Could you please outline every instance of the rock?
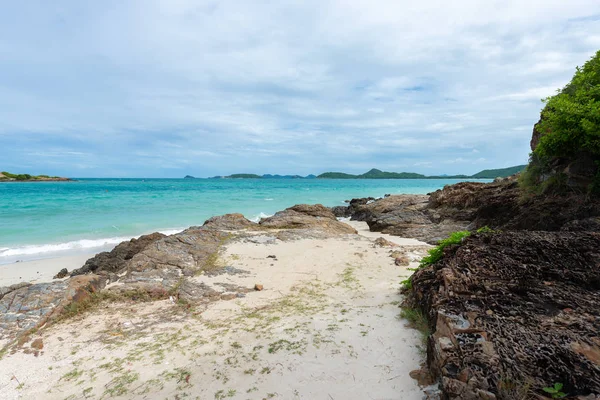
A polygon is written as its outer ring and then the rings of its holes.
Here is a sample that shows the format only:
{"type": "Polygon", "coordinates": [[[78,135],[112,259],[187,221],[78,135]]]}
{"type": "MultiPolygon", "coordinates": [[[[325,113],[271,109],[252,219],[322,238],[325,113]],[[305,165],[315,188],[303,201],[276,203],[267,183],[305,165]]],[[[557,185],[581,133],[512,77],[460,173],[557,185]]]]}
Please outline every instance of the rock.
{"type": "Polygon", "coordinates": [[[492,234],[476,234],[466,238],[461,246],[450,246],[445,249],[443,260],[413,274],[409,305],[420,308],[428,317],[432,334],[428,340],[428,366],[433,375],[441,379],[443,391],[448,398],[492,399],[499,395],[500,379],[531,383],[533,391],[542,394],[542,388],[553,382],[561,382],[570,396],[585,396],[600,393],[600,303],[600,233],[584,232],[503,232],[492,234]]]}
{"type": "Polygon", "coordinates": [[[351,216],[349,209],[347,206],[333,206],[335,207],[331,207],[331,210],[336,217],[341,218],[346,218],[351,216]]]}
{"type": "Polygon", "coordinates": [[[85,265],[81,268],[72,271],[71,276],[81,275],[89,273],[112,272],[116,272],[122,270],[130,259],[149,245],[166,236],[160,233],[153,233],[151,234],[142,236],[137,239],[133,239],[121,243],[115,247],[112,251],[99,253],[94,257],[86,261],[85,265]]]}
{"type": "Polygon", "coordinates": [[[297,205],[277,213],[271,217],[265,218],[260,221],[260,225],[264,228],[279,229],[304,229],[319,230],[329,235],[352,234],[357,234],[356,230],[350,226],[337,220],[334,214],[327,208],[321,205],[316,205],[312,206],[306,205],[297,205]]]}
{"type": "Polygon", "coordinates": [[[42,350],[44,346],[43,341],[41,338],[37,338],[39,339],[35,339],[31,344],[31,347],[38,350],[42,350]]]}
{"type": "Polygon", "coordinates": [[[64,309],[75,303],[85,302],[95,293],[102,289],[106,283],[106,279],[96,275],[86,275],[55,282],[23,285],[5,294],[0,300],[0,337],[0,341],[7,341],[12,340],[32,329],[39,328],[49,321],[61,315],[64,309]]]}
{"type": "Polygon", "coordinates": [[[298,213],[315,217],[326,218],[335,220],[337,218],[330,209],[320,204],[312,205],[303,204],[299,204],[291,207],[286,210],[294,211],[298,213]]]}
{"type": "Polygon", "coordinates": [[[233,214],[228,214],[220,216],[216,216],[211,218],[204,222],[203,228],[208,229],[223,230],[232,231],[245,229],[249,229],[254,228],[259,226],[255,223],[246,219],[243,215],[238,213],[233,214]]]}
{"type": "Polygon", "coordinates": [[[254,290],[258,291],[262,291],[263,289],[263,285],[261,284],[255,284],[254,289],[254,290]]]}
{"type": "Polygon", "coordinates": [[[385,239],[386,238],[378,237],[374,242],[374,246],[379,247],[398,247],[398,245],[385,239]]]}
{"type": "Polygon", "coordinates": [[[61,279],[66,277],[67,275],[68,277],[68,270],[66,268],[62,268],[53,278],[54,279],[61,279]]]}
{"type": "Polygon", "coordinates": [[[410,261],[408,257],[406,256],[402,256],[400,257],[396,257],[394,261],[396,266],[408,266],[410,263],[410,261]]]}

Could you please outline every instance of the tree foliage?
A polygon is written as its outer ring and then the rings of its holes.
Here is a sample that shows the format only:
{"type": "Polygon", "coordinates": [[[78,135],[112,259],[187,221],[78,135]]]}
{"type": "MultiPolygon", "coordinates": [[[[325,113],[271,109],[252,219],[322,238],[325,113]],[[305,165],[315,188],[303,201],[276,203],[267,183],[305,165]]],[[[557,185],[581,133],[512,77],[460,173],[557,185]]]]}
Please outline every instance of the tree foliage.
{"type": "Polygon", "coordinates": [[[550,157],[567,157],[572,156],[583,150],[595,155],[600,155],[600,50],[582,67],[578,67],[572,80],[558,94],[545,99],[546,106],[542,112],[542,118],[537,127],[542,136],[534,154],[542,159],[550,157]]]}

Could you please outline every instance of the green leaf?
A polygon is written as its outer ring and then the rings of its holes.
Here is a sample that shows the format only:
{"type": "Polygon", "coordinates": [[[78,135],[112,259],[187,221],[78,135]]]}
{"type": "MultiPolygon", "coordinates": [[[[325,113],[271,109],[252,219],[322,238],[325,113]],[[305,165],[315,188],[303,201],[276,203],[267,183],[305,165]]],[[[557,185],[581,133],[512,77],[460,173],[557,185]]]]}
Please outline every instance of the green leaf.
{"type": "Polygon", "coordinates": [[[563,386],[563,384],[561,383],[555,383],[554,386],[554,388],[557,392],[562,390],[563,386]]]}

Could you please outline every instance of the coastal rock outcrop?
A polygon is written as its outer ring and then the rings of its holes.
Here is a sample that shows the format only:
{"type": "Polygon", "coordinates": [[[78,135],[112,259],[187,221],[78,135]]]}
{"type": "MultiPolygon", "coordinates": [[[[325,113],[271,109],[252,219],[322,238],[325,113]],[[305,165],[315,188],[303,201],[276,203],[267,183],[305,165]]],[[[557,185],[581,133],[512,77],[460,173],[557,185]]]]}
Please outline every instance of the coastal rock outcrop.
{"type": "Polygon", "coordinates": [[[38,328],[50,320],[60,315],[65,308],[89,299],[91,295],[105,287],[106,278],[91,274],[84,276],[80,276],[67,280],[48,283],[30,284],[20,284],[0,289],[0,346],[22,335],[31,329],[38,328]]]}
{"type": "Polygon", "coordinates": [[[474,235],[465,239],[462,245],[447,247],[442,260],[413,274],[408,305],[420,309],[427,315],[431,332],[428,341],[428,362],[430,370],[441,383],[442,390],[448,398],[465,399],[496,398],[501,399],[530,398],[526,388],[538,393],[556,383],[562,383],[568,396],[600,394],[600,262],[600,234],[585,232],[506,232],[474,235]]]}
{"type": "Polygon", "coordinates": [[[167,236],[157,232],[151,234],[142,236],[139,238],[123,242],[118,245],[110,252],[102,252],[91,258],[80,268],[72,271],[70,276],[74,276],[91,273],[100,272],[109,272],[114,273],[124,268],[127,262],[148,245],[167,236]]]}
{"type": "Polygon", "coordinates": [[[351,214],[351,219],[365,220],[372,230],[399,236],[416,238],[434,244],[452,232],[467,229],[473,230],[486,226],[496,229],[509,230],[581,231],[597,231],[600,226],[600,198],[573,192],[560,195],[526,195],[521,190],[516,176],[490,183],[466,182],[449,185],[426,196],[412,195],[395,195],[358,205],[351,209],[347,206],[346,211],[351,214]]]}
{"type": "Polygon", "coordinates": [[[464,229],[470,225],[471,221],[464,219],[447,218],[429,210],[429,195],[392,195],[381,199],[365,198],[352,200],[346,210],[346,215],[349,214],[352,220],[366,221],[371,231],[386,233],[398,236],[414,238],[430,243],[435,243],[446,236],[451,232],[464,229]]]}
{"type": "Polygon", "coordinates": [[[315,229],[320,230],[328,234],[357,234],[356,230],[347,224],[338,221],[332,211],[328,208],[320,204],[314,205],[307,205],[304,204],[291,207],[277,213],[271,217],[261,219],[260,226],[272,229],[315,229]]]}
{"type": "Polygon", "coordinates": [[[239,213],[233,213],[231,214],[227,214],[220,216],[215,216],[205,221],[202,227],[205,229],[224,230],[229,230],[229,231],[245,229],[250,229],[258,227],[258,224],[247,219],[243,215],[239,213]]]}

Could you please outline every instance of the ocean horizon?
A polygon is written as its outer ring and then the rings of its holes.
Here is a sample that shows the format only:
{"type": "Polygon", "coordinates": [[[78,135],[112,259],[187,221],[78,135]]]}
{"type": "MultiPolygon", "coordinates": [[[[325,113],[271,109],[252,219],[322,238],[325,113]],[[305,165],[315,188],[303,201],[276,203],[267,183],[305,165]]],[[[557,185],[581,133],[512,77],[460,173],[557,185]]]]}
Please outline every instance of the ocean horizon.
{"type": "MultiPolygon", "coordinates": [[[[442,188],[446,185],[472,179],[386,179],[376,180],[354,179],[179,179],[144,178],[78,178],[71,182],[29,182],[0,184],[0,264],[109,250],[122,241],[157,231],[172,234],[192,226],[202,225],[209,217],[230,213],[241,213],[247,218],[257,222],[262,218],[298,203],[319,204],[327,206],[344,205],[346,200],[363,197],[382,197],[386,194],[425,194],[442,188]]],[[[475,181],[490,182],[483,179],[475,181]]]]}

